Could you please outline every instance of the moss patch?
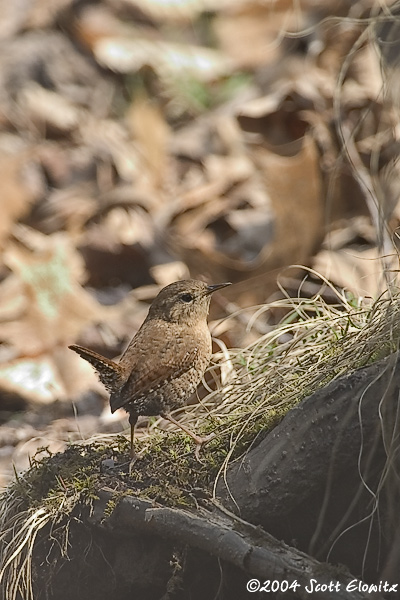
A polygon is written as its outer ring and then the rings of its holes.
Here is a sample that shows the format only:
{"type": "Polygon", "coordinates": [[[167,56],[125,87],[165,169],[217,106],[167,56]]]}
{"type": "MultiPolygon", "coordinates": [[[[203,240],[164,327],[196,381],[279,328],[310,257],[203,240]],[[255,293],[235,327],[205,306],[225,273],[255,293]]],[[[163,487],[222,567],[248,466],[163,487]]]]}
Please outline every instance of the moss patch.
{"type": "Polygon", "coordinates": [[[31,469],[12,484],[12,493],[21,499],[25,508],[34,508],[44,503],[50,510],[62,506],[67,511],[78,499],[90,502],[102,486],[114,490],[116,499],[120,494],[130,494],[156,501],[168,506],[196,506],[200,498],[210,496],[216,478],[230,462],[240,457],[284,417],[288,411],[304,398],[339,376],[376,361],[398,349],[400,332],[400,305],[398,296],[380,300],[370,306],[347,304],[337,307],[328,307],[320,301],[300,301],[279,326],[247,348],[230,354],[231,376],[226,381],[223,389],[210,395],[208,415],[201,406],[188,407],[181,416],[199,434],[215,433],[215,438],[201,449],[201,463],[195,458],[193,441],[183,432],[156,432],[142,442],[136,441],[136,451],[140,455],[129,474],[129,441],[123,436],[116,436],[111,443],[75,444],[65,452],[39,460],[33,459],[31,469]]]}
{"type": "Polygon", "coordinates": [[[1,555],[0,582],[10,598],[15,600],[17,587],[23,582],[25,597],[30,598],[32,552],[39,532],[50,530],[52,540],[65,558],[68,554],[70,526],[83,521],[100,489],[107,489],[113,493],[105,509],[104,519],[111,515],[120,498],[128,494],[151,500],[167,506],[196,507],[205,498],[211,498],[217,480],[232,461],[239,460],[300,401],[339,376],[376,361],[398,350],[400,334],[400,296],[391,296],[370,306],[346,304],[337,307],[327,306],[320,300],[290,300],[294,310],[280,325],[245,349],[220,356],[220,366],[225,378],[220,390],[213,392],[199,405],[187,407],[179,418],[201,435],[215,432],[215,437],[201,450],[201,463],[195,458],[193,441],[182,432],[154,432],[150,437],[135,441],[136,451],[140,455],[129,475],[129,441],[123,436],[117,436],[110,442],[96,442],[72,445],[63,453],[32,460],[32,467],[12,483],[1,499],[0,524],[1,555]]]}

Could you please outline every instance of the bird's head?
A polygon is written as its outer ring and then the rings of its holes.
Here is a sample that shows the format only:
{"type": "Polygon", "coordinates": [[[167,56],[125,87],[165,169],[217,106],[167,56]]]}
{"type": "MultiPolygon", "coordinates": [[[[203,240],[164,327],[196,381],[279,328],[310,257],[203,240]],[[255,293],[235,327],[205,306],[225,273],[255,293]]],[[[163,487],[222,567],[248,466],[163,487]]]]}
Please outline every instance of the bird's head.
{"type": "Polygon", "coordinates": [[[210,285],[198,280],[181,280],[173,283],[163,288],[156,297],[150,307],[147,319],[160,319],[171,322],[190,324],[194,324],[202,320],[206,320],[209,310],[211,294],[215,291],[231,284],[225,283],[210,285]]]}

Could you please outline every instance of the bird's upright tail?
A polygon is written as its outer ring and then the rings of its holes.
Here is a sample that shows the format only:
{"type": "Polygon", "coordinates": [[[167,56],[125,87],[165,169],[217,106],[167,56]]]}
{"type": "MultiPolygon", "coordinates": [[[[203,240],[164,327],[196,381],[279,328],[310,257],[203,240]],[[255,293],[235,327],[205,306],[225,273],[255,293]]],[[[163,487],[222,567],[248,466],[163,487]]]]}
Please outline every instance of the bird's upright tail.
{"type": "Polygon", "coordinates": [[[69,348],[74,351],[93,366],[97,373],[100,380],[110,393],[117,391],[125,381],[123,369],[117,363],[89,349],[76,345],[70,345],[69,348]]]}

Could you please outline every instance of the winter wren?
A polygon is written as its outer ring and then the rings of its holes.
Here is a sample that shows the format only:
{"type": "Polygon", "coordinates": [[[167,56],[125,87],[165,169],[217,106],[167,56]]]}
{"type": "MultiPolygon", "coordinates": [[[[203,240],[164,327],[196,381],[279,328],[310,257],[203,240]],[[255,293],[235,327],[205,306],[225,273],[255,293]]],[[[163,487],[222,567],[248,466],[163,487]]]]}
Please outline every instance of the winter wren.
{"type": "Polygon", "coordinates": [[[230,283],[211,285],[195,280],[183,280],[170,284],[162,289],[152,303],[145,321],[131,341],[118,363],[108,359],[89,349],[76,345],[68,346],[90,363],[95,369],[101,381],[110,393],[110,403],[112,413],[122,407],[128,412],[131,429],[131,456],[134,457],[133,441],[135,425],[139,415],[155,416],[159,415],[175,424],[192,437],[196,443],[196,457],[202,443],[209,440],[197,435],[170,415],[170,411],[182,406],[197,387],[209,363],[211,356],[211,337],[207,323],[211,294],[217,290],[230,285],[230,283]]]}

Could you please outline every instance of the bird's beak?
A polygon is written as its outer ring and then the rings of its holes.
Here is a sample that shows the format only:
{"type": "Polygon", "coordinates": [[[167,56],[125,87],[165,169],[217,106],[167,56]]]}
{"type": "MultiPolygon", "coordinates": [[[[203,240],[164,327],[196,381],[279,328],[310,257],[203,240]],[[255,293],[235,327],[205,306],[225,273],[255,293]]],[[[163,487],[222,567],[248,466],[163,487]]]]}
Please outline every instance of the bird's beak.
{"type": "Polygon", "coordinates": [[[229,282],[225,282],[227,283],[223,283],[210,285],[207,286],[207,290],[205,291],[204,295],[209,295],[218,290],[228,286],[232,284],[229,282]]]}

